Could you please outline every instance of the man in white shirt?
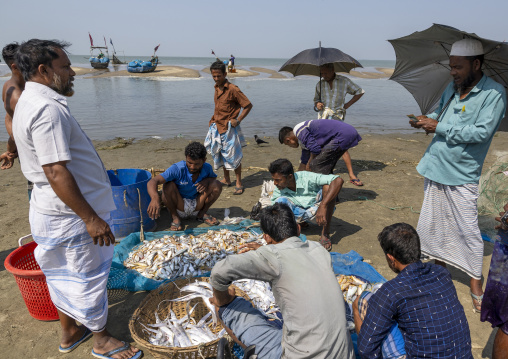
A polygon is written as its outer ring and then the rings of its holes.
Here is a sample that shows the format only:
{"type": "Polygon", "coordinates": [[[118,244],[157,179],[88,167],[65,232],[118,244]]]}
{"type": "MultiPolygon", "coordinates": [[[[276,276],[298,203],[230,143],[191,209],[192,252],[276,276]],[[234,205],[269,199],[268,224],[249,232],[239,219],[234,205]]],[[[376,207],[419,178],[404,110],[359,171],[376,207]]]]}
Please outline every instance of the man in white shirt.
{"type": "Polygon", "coordinates": [[[67,43],[55,41],[33,39],[21,44],[16,55],[16,63],[26,81],[25,90],[19,98],[13,120],[13,132],[23,173],[34,185],[30,205],[30,222],[33,238],[38,244],[34,255],[46,278],[52,300],[58,310],[62,331],[59,352],[66,353],[72,351],[93,334],[94,340],[92,354],[97,357],[118,359],[139,358],[142,352],[112,337],[106,330],[108,307],[106,286],[113,253],[114,236],[109,226],[110,212],[115,209],[110,182],[104,167],[91,142],[69,111],[65,96],[73,96],[74,71],[65,50],[67,43]],[[83,326],[77,326],[78,320],[83,326]]]}

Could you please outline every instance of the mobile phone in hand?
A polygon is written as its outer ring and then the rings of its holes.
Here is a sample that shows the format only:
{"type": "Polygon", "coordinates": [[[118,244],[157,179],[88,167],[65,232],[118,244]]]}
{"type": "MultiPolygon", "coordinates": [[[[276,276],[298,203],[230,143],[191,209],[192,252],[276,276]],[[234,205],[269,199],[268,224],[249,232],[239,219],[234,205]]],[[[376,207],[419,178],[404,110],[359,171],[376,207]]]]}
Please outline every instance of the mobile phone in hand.
{"type": "Polygon", "coordinates": [[[419,122],[419,121],[414,114],[407,115],[408,118],[410,118],[410,122],[415,123],[419,122]]]}

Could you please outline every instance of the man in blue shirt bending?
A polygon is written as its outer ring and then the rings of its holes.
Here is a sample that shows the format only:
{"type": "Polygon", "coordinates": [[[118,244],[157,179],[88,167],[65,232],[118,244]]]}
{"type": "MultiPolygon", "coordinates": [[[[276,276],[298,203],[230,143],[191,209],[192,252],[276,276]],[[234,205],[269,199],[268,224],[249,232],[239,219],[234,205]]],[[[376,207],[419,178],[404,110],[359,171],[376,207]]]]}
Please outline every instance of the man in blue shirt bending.
{"type": "Polygon", "coordinates": [[[154,177],[148,182],[147,187],[151,200],[148,209],[148,215],[153,219],[159,218],[160,214],[161,200],[158,193],[158,186],[163,184],[162,196],[162,200],[168,209],[172,217],[172,221],[170,230],[175,231],[182,230],[181,220],[195,215],[198,221],[203,222],[209,225],[215,225],[220,224],[218,220],[212,216],[206,213],[211,206],[220,196],[222,189],[220,182],[216,179],[217,175],[213,171],[212,166],[206,162],[206,149],[200,142],[191,142],[185,149],[185,160],[174,164],[161,174],[154,177]]]}
{"type": "Polygon", "coordinates": [[[414,127],[423,129],[428,133],[434,133],[434,137],[417,167],[417,171],[424,177],[424,200],[417,228],[418,233],[421,237],[422,253],[436,260],[436,264],[444,265],[449,264],[467,273],[470,278],[470,291],[474,311],[480,312],[483,295],[481,280],[484,247],[478,224],[477,200],[479,195],[478,186],[483,164],[494,135],[505,113],[506,107],[506,92],[502,85],[483,74],[482,65],[484,58],[484,50],[481,42],[473,39],[464,39],[453,43],[450,53],[450,73],[453,79],[444,92],[439,105],[435,112],[426,116],[419,116],[417,122],[409,122],[414,127]]]}
{"type": "Polygon", "coordinates": [[[382,345],[394,322],[396,322],[402,334],[407,358],[463,358],[472,359],[470,331],[463,307],[460,303],[449,272],[441,266],[420,261],[420,239],[414,228],[406,223],[398,223],[387,227],[377,236],[390,269],[397,273],[397,277],[385,283],[368,301],[368,307],[365,317],[361,321],[357,299],[353,305],[355,325],[358,335],[358,348],[361,358],[382,358],[382,345]]]}

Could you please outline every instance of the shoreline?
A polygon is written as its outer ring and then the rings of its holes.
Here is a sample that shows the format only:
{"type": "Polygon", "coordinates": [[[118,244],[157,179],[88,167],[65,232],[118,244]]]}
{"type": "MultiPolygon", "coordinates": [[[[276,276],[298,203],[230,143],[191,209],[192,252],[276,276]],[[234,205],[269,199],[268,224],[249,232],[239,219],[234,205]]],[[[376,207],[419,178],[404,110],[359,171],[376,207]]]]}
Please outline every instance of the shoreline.
{"type": "MultiPolygon", "coordinates": [[[[198,71],[198,70],[180,66],[159,65],[153,72],[147,73],[130,73],[126,70],[112,71],[108,69],[97,69],[81,67],[71,67],[76,73],[76,77],[87,78],[131,77],[166,77],[189,78],[198,78],[203,77],[201,73],[210,74],[210,70],[206,67],[198,71]]],[[[228,72],[227,76],[232,78],[258,76],[265,74],[269,75],[268,78],[277,79],[281,79],[292,78],[291,74],[285,72],[281,73],[272,69],[256,66],[244,68],[241,66],[235,69],[238,72],[232,73],[228,72]]],[[[390,68],[375,67],[376,72],[368,71],[359,71],[353,70],[349,73],[340,73],[338,74],[347,75],[357,78],[374,79],[380,79],[387,78],[393,74],[394,69],[390,68]]]]}
{"type": "MultiPolygon", "coordinates": [[[[387,266],[384,254],[379,245],[377,235],[385,226],[399,222],[408,223],[416,227],[423,198],[423,177],[419,175],[415,168],[432,138],[419,131],[413,134],[365,134],[360,144],[350,150],[354,170],[365,186],[357,187],[348,182],[348,175],[343,161],[339,161],[334,172],[345,180],[331,224],[331,238],[334,252],[346,253],[353,249],[366,259],[381,275],[391,280],[395,275],[387,266]]],[[[58,356],[57,349],[61,324],[57,322],[43,322],[35,320],[29,315],[12,274],[6,271],[3,265],[6,256],[17,247],[17,239],[30,233],[26,183],[17,160],[12,169],[1,171],[2,181],[0,188],[0,220],[3,230],[0,234],[0,299],[3,304],[0,310],[0,331],[5,334],[0,337],[0,346],[10,349],[12,358],[46,358],[58,356]]],[[[224,218],[224,210],[230,208],[232,217],[241,216],[248,217],[252,208],[259,199],[263,181],[272,179],[266,168],[270,162],[278,158],[288,158],[294,166],[298,165],[300,151],[279,144],[277,138],[264,138],[269,144],[257,145],[251,141],[244,151],[243,183],[246,189],[244,195],[233,196],[233,187],[225,187],[220,197],[210,210],[210,214],[220,219],[224,218]]],[[[123,168],[164,169],[174,163],[184,159],[183,148],[192,140],[186,138],[164,139],[142,139],[134,141],[92,141],[107,170],[123,168]]],[[[452,267],[449,267],[459,300],[464,307],[471,333],[473,356],[478,359],[491,356],[492,342],[495,332],[488,323],[480,322],[478,314],[472,313],[468,276],[452,267]]],[[[127,323],[135,310],[146,296],[147,292],[128,293],[117,290],[109,293],[109,330],[115,335],[132,343],[127,323]]],[[[498,158],[508,152],[508,133],[498,133],[494,138],[483,168],[484,175],[498,158]]],[[[72,358],[89,359],[93,341],[88,341],[72,354],[72,358]]],[[[485,242],[482,276],[487,277],[493,245],[485,242]]],[[[171,218],[165,209],[157,221],[157,231],[169,230],[171,218]]],[[[320,232],[320,227],[311,226],[303,232],[309,240],[318,240],[320,232]]],[[[192,219],[183,221],[185,227],[207,227],[192,219]]],[[[145,358],[152,359],[152,355],[144,349],[145,358]]],[[[222,170],[218,170],[218,178],[222,179],[222,170]]],[[[489,227],[494,220],[489,217],[489,227]]],[[[5,146],[5,142],[0,142],[0,146],[5,146]]]]}

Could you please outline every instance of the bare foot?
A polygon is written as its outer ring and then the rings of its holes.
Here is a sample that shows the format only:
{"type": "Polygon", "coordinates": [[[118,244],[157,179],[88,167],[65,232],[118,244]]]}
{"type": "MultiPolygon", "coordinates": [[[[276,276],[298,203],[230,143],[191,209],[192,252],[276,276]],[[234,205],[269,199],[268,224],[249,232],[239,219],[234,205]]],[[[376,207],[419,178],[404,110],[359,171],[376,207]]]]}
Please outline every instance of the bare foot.
{"type": "Polygon", "coordinates": [[[110,356],[111,358],[120,359],[128,359],[133,357],[140,350],[133,347],[128,344],[121,341],[112,337],[106,330],[93,336],[95,340],[93,348],[93,353],[104,355],[104,354],[119,348],[126,346],[127,347],[123,350],[110,356]]]}

